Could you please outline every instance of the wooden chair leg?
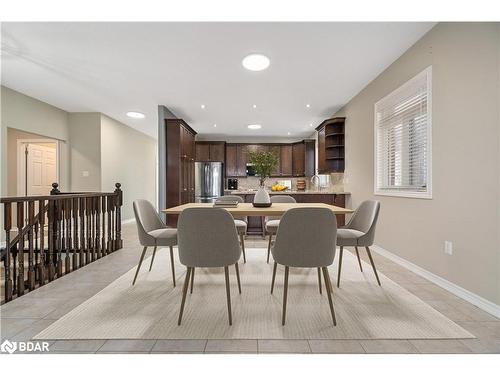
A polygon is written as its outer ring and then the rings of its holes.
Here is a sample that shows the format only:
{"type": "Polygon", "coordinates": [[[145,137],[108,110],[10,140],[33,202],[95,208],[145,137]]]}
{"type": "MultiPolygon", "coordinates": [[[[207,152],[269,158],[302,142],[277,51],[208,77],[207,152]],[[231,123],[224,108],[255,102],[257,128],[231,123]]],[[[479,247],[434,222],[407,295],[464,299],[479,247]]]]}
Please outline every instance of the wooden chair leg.
{"type": "Polygon", "coordinates": [[[175,267],[174,262],[174,257],[173,248],[174,247],[170,246],[170,254],[171,268],[173,283],[174,289],[176,286],[175,267]]]}
{"type": "Polygon", "coordinates": [[[274,262],[272,278],[271,293],[272,295],[273,293],[274,288],[276,273],[277,267],[277,263],[275,262],[274,262]]]}
{"type": "Polygon", "coordinates": [[[339,287],[340,283],[341,271],[342,261],[343,251],[343,247],[341,246],[340,245],[339,260],[338,274],[337,279],[337,287],[339,287]]]}
{"type": "Polygon", "coordinates": [[[246,263],[246,255],[245,250],[244,235],[242,234],[240,234],[240,239],[242,250],[243,255],[244,263],[246,263]]]}
{"type": "Polygon", "coordinates": [[[193,293],[194,281],[195,268],[193,266],[191,273],[191,277],[190,294],[192,294],[193,293]]]}
{"type": "Polygon", "coordinates": [[[333,292],[328,270],[327,267],[322,267],[324,279],[325,279],[325,284],[327,291],[328,298],[330,309],[331,314],[334,326],[336,326],[336,318],[334,309],[333,305],[332,296],[333,292]]]}
{"type": "Polygon", "coordinates": [[[268,247],[267,256],[267,263],[269,263],[271,249],[272,239],[272,235],[270,232],[269,237],[268,247]]]}
{"type": "Polygon", "coordinates": [[[322,288],[321,271],[319,266],[317,269],[318,279],[319,289],[319,293],[322,294],[322,288]]]}
{"type": "Polygon", "coordinates": [[[227,266],[224,267],[225,275],[226,292],[227,298],[227,304],[228,312],[229,324],[231,327],[232,323],[231,302],[230,292],[229,277],[229,271],[227,266]]]}
{"type": "Polygon", "coordinates": [[[282,319],[282,323],[283,327],[285,325],[286,313],[287,296],[288,290],[288,285],[289,267],[287,266],[285,266],[284,285],[283,304],[282,319]]]}
{"type": "Polygon", "coordinates": [[[363,272],[362,264],[361,262],[359,253],[358,248],[359,247],[355,246],[355,251],[357,256],[358,262],[361,272],[363,272]]]}
{"type": "Polygon", "coordinates": [[[147,246],[145,246],[141,255],[139,263],[134,277],[132,285],[135,285],[136,280],[142,263],[147,249],[147,246]]]}
{"type": "Polygon", "coordinates": [[[238,263],[235,263],[235,267],[237,279],[238,288],[239,292],[240,295],[241,293],[241,287],[240,276],[238,263]]]}
{"type": "Polygon", "coordinates": [[[372,257],[371,252],[369,248],[370,247],[366,247],[367,255],[368,253],[369,259],[371,264],[377,280],[379,286],[381,286],[381,282],[380,282],[378,274],[372,257]]]}
{"type": "Polygon", "coordinates": [[[190,274],[192,269],[191,267],[187,267],[186,275],[183,287],[181,305],[178,320],[178,325],[181,325],[181,323],[185,302],[188,288],[189,284],[190,274]]]}
{"type": "Polygon", "coordinates": [[[154,248],[152,257],[150,266],[149,271],[149,272],[151,271],[155,256],[157,248],[157,246],[154,247],[154,248]]]}

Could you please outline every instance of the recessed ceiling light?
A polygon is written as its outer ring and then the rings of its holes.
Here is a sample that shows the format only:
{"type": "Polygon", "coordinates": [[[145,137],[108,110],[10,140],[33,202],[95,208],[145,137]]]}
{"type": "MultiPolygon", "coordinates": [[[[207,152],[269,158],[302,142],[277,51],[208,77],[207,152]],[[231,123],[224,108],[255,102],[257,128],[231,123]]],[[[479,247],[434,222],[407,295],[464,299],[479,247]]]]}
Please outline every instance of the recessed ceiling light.
{"type": "Polygon", "coordinates": [[[261,127],[261,125],[259,124],[250,124],[252,125],[248,125],[248,128],[253,130],[260,129],[261,127]]]}
{"type": "Polygon", "coordinates": [[[311,123],[308,125],[311,127],[314,125],[311,123]]]}
{"type": "Polygon", "coordinates": [[[290,131],[289,133],[288,131],[287,135],[291,135],[290,131]]]}
{"type": "Polygon", "coordinates": [[[306,104],[306,107],[309,108],[310,108],[310,104],[306,104]]]}
{"type": "Polygon", "coordinates": [[[127,116],[132,118],[139,119],[145,118],[145,115],[143,113],[134,111],[130,111],[126,113],[127,116]]]}
{"type": "Polygon", "coordinates": [[[203,104],[201,104],[201,109],[205,109],[205,105],[203,104]]]}
{"type": "Polygon", "coordinates": [[[217,124],[214,124],[213,127],[217,127],[217,124]]]}
{"type": "Polygon", "coordinates": [[[260,54],[251,54],[247,56],[242,60],[242,65],[247,69],[253,71],[259,71],[264,70],[268,68],[270,64],[270,61],[268,57],[264,55],[260,54]]]}
{"type": "Polygon", "coordinates": [[[256,104],[253,104],[253,107],[254,109],[258,107],[257,106],[256,104]]]}

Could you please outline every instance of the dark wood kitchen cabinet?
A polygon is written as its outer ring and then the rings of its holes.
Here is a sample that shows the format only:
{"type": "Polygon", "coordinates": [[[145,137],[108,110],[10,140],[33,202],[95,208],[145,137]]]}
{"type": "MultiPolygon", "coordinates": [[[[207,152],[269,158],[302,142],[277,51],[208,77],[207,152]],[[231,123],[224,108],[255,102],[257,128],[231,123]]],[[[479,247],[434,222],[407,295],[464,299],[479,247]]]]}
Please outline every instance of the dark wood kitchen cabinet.
{"type": "Polygon", "coordinates": [[[318,169],[319,173],[344,172],[345,164],[345,117],[338,117],[324,120],[316,129],[318,133],[318,169]]]}
{"type": "Polygon", "coordinates": [[[248,155],[247,150],[247,145],[240,144],[238,145],[237,146],[237,162],[236,175],[234,176],[241,177],[246,177],[246,167],[248,155]]]}
{"type": "Polygon", "coordinates": [[[226,175],[228,177],[246,177],[247,150],[247,145],[243,144],[226,144],[226,165],[225,163],[226,175]]]}
{"type": "MultiPolygon", "coordinates": [[[[166,207],[168,208],[187,203],[194,202],[195,195],[194,176],[195,148],[195,137],[196,133],[183,119],[165,119],[166,163],[166,207]]],[[[167,215],[167,225],[176,226],[177,220],[177,215],[167,215]]]]}
{"type": "Polygon", "coordinates": [[[200,142],[196,142],[196,161],[225,162],[225,142],[221,141],[213,142],[198,141],[200,142]]]}
{"type": "Polygon", "coordinates": [[[292,144],[292,173],[293,177],[309,177],[315,175],[315,140],[304,140],[304,141],[292,144]]]}
{"type": "Polygon", "coordinates": [[[280,160],[281,162],[280,166],[281,168],[280,176],[286,176],[284,177],[292,176],[293,172],[292,162],[293,158],[293,146],[291,145],[282,145],[280,146],[281,156],[280,160]]]}

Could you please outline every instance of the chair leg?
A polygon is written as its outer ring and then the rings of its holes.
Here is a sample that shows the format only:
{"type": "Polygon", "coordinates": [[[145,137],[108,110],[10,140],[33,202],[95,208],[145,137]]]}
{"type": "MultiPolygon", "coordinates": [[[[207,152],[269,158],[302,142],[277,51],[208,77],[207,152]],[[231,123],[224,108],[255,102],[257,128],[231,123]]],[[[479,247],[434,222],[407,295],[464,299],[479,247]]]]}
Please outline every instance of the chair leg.
{"type": "Polygon", "coordinates": [[[170,246],[170,253],[171,269],[172,273],[173,283],[174,289],[176,286],[175,267],[174,262],[174,257],[173,248],[174,247],[170,246]]]}
{"type": "Polygon", "coordinates": [[[358,262],[361,272],[363,272],[363,270],[361,262],[359,253],[358,248],[359,247],[355,246],[355,251],[357,256],[358,262]]]}
{"type": "MultiPolygon", "coordinates": [[[[318,279],[319,289],[319,293],[322,294],[322,288],[321,271],[319,266],[317,269],[318,279]]],[[[326,281],[325,282],[326,284],[326,281]]],[[[328,291],[328,288],[327,289],[328,291]]]]}
{"type": "Polygon", "coordinates": [[[284,285],[283,304],[282,319],[282,323],[283,327],[285,325],[286,311],[287,297],[288,289],[288,285],[289,267],[287,266],[285,266],[284,285]]]}
{"type": "Polygon", "coordinates": [[[274,262],[272,278],[271,293],[272,295],[273,293],[274,288],[276,273],[277,267],[277,263],[275,262],[274,262]]]}
{"type": "Polygon", "coordinates": [[[371,264],[377,280],[379,286],[381,286],[381,285],[377,271],[372,257],[371,252],[369,248],[370,247],[366,247],[367,255],[368,253],[369,259],[371,264]]]}
{"type": "Polygon", "coordinates": [[[190,275],[192,268],[187,266],[187,270],[185,279],[183,287],[181,305],[178,320],[178,325],[181,325],[181,323],[185,302],[188,288],[189,284],[190,275]]]}
{"type": "Polygon", "coordinates": [[[338,288],[340,284],[341,270],[342,262],[343,250],[343,246],[340,246],[339,259],[338,275],[337,280],[337,286],[338,288]]]}
{"type": "Polygon", "coordinates": [[[327,291],[328,298],[330,309],[331,314],[334,326],[336,326],[336,320],[335,313],[333,305],[332,296],[333,292],[328,270],[327,267],[322,267],[324,279],[325,279],[325,284],[327,291]]]}
{"type": "Polygon", "coordinates": [[[194,281],[195,268],[194,267],[192,268],[191,277],[190,294],[192,294],[193,293],[194,281]]]}
{"type": "Polygon", "coordinates": [[[156,245],[154,248],[152,257],[150,266],[149,271],[151,271],[155,256],[157,248],[156,245]]]}
{"type": "Polygon", "coordinates": [[[244,263],[246,263],[246,255],[245,250],[244,235],[242,234],[240,234],[240,239],[242,250],[243,255],[244,263]]]}
{"type": "Polygon", "coordinates": [[[232,323],[231,303],[230,291],[229,276],[229,271],[227,266],[224,267],[225,275],[226,292],[227,298],[227,304],[228,310],[229,324],[231,327],[232,323]]]}
{"type": "Polygon", "coordinates": [[[269,237],[268,247],[267,256],[267,263],[269,263],[271,248],[272,239],[272,235],[270,232],[269,237]]]}
{"type": "Polygon", "coordinates": [[[134,277],[132,285],[134,285],[136,281],[139,271],[145,255],[147,248],[147,246],[145,246],[141,255],[139,263],[134,277]]]}
{"type": "Polygon", "coordinates": [[[235,267],[237,279],[238,288],[239,292],[240,295],[241,293],[241,287],[240,276],[238,263],[235,263],[235,267]]]}

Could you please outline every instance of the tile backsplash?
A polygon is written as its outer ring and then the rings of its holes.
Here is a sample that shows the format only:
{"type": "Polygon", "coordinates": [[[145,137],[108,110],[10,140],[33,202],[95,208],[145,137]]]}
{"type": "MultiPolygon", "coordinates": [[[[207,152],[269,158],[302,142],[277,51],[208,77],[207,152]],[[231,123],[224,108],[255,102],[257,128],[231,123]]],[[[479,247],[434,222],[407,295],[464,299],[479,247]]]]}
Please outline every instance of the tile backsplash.
{"type": "MultiPolygon", "coordinates": [[[[296,190],[297,182],[299,180],[306,180],[306,190],[310,190],[314,189],[311,183],[311,178],[309,177],[298,178],[294,177],[274,177],[266,179],[265,186],[269,188],[277,182],[281,180],[290,180],[292,184],[291,190],[296,190]]],[[[344,192],[344,173],[330,173],[330,186],[322,189],[326,192],[344,192]]],[[[242,178],[238,178],[238,190],[257,189],[259,186],[259,177],[244,177],[242,178]]]]}

